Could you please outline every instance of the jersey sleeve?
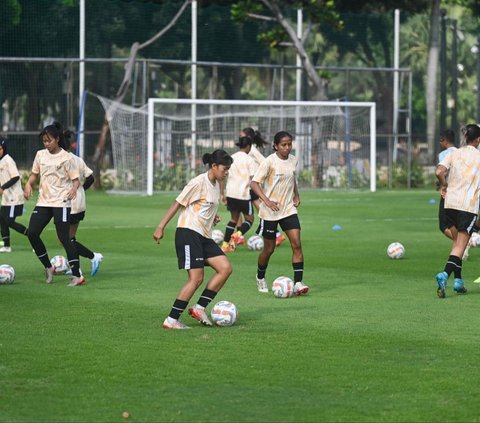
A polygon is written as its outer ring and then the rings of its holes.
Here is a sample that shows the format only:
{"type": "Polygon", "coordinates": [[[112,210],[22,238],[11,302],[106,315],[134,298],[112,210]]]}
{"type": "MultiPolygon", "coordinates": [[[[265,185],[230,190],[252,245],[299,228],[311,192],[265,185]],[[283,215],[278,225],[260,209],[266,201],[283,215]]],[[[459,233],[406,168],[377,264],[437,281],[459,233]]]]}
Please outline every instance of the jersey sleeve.
{"type": "Polygon", "coordinates": [[[261,184],[264,182],[267,177],[269,173],[270,168],[268,160],[264,160],[256,170],[255,172],[252,180],[261,184]]]}
{"type": "Polygon", "coordinates": [[[200,183],[199,183],[198,179],[194,178],[185,186],[181,193],[177,196],[176,201],[184,207],[185,207],[194,202],[199,200],[201,197],[202,188],[200,183]]]}
{"type": "Polygon", "coordinates": [[[31,172],[34,174],[38,175],[40,172],[40,165],[39,156],[39,152],[37,152],[33,163],[31,172]]]}
{"type": "Polygon", "coordinates": [[[7,171],[9,175],[9,180],[16,177],[19,177],[20,175],[16,165],[13,159],[9,157],[10,159],[7,163],[7,171]]]}

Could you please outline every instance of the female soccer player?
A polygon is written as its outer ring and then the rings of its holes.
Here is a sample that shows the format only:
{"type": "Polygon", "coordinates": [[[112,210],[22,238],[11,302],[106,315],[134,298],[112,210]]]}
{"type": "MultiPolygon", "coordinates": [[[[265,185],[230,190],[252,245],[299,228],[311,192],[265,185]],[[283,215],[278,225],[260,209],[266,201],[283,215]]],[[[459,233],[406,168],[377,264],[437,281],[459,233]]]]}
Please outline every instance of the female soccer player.
{"type": "Polygon", "coordinates": [[[1,234],[4,245],[0,248],[0,252],[10,253],[12,251],[10,241],[10,228],[24,235],[27,235],[27,228],[23,225],[15,221],[16,217],[22,216],[24,207],[24,198],[20,180],[20,176],[15,162],[11,156],[7,153],[7,142],[4,138],[0,138],[0,194],[2,195],[0,219],[0,226],[1,234]]]}
{"type": "MultiPolygon", "coordinates": [[[[81,243],[76,238],[77,231],[80,223],[85,218],[86,204],[86,200],[85,191],[93,184],[94,180],[93,172],[86,164],[83,159],[72,153],[71,154],[79,171],[79,179],[80,185],[77,191],[77,196],[71,201],[70,228],[70,238],[73,243],[75,243],[79,256],[88,258],[91,262],[91,276],[95,276],[98,271],[101,262],[103,258],[102,254],[94,252],[81,243]]],[[[70,135],[70,133],[66,134],[67,140],[70,135]]]]}
{"type": "Polygon", "coordinates": [[[71,241],[69,234],[70,224],[71,200],[75,198],[79,185],[79,171],[72,156],[68,151],[63,129],[60,123],[56,122],[43,128],[39,136],[46,149],[37,151],[30,176],[24,188],[24,195],[27,200],[32,196],[32,185],[39,177],[39,196],[28,226],[28,238],[38,258],[44,267],[47,283],[52,283],[55,270],[51,263],[45,246],[40,236],[43,230],[53,217],[57,235],[65,250],[69,264],[72,270],[72,278],[69,286],[83,285],[86,279],[80,274],[79,259],[75,243],[71,241]]]}
{"type": "Polygon", "coordinates": [[[226,227],[223,244],[221,248],[223,252],[229,252],[234,251],[239,240],[251,227],[254,221],[253,206],[250,193],[250,183],[257,167],[254,160],[249,154],[252,144],[252,140],[248,137],[240,137],[236,144],[240,150],[232,155],[233,163],[230,169],[226,185],[226,201],[222,192],[222,202],[226,203],[227,208],[230,212],[231,218],[226,227]],[[237,231],[234,233],[237,223],[243,214],[243,222],[237,231]]]}
{"type": "Polygon", "coordinates": [[[213,325],[207,316],[205,309],[224,285],[232,272],[232,268],[228,259],[211,237],[212,227],[221,220],[217,213],[220,197],[220,183],[224,180],[233,161],[231,157],[224,150],[215,150],[212,154],[208,153],[203,156],[203,163],[208,165],[208,171],[192,179],[184,188],[163,217],[153,235],[154,240],[158,243],[163,239],[165,227],[180,209],[175,237],[175,242],[179,268],[187,270],[188,278],[174,302],[170,313],[163,323],[163,329],[190,329],[187,325],[179,321],[179,317],[187,307],[190,300],[204,279],[204,269],[205,265],[212,267],[215,272],[200,296],[197,304],[188,309],[188,314],[205,326],[213,325]]]}
{"type": "Polygon", "coordinates": [[[480,182],[480,152],[478,148],[480,141],[480,127],[476,124],[468,124],[463,130],[465,137],[466,145],[447,155],[438,165],[436,171],[436,176],[440,182],[441,192],[445,200],[444,206],[447,223],[452,235],[452,247],[443,271],[436,275],[437,287],[437,295],[441,298],[445,298],[449,275],[454,272],[454,280],[453,289],[455,293],[463,294],[467,292],[462,277],[462,257],[474,228],[477,219],[479,204],[480,182]]]}
{"type": "Polygon", "coordinates": [[[281,131],[274,135],[274,153],[267,157],[257,170],[252,180],[251,187],[261,200],[259,215],[261,219],[257,232],[264,240],[264,248],[258,258],[258,266],[256,279],[259,292],[266,293],[268,289],[265,276],[270,258],[276,247],[276,238],[277,226],[279,225],[288,237],[292,250],[292,263],[294,275],[294,292],[296,296],[308,293],[309,287],[303,284],[303,278],[304,260],[300,236],[301,229],[297,209],[300,204],[300,198],[295,176],[295,170],[297,162],[296,158],[291,154],[293,138],[287,131],[281,131]]]}
{"type": "MultiPolygon", "coordinates": [[[[263,152],[265,147],[268,143],[264,140],[260,132],[250,127],[246,127],[240,132],[240,136],[247,136],[252,139],[252,146],[249,154],[255,161],[257,169],[265,159],[263,152]]],[[[258,213],[260,205],[260,201],[258,196],[251,189],[251,197],[255,207],[258,213]]],[[[276,246],[281,245],[286,239],[285,235],[281,232],[277,230],[276,237],[276,246]]]]}

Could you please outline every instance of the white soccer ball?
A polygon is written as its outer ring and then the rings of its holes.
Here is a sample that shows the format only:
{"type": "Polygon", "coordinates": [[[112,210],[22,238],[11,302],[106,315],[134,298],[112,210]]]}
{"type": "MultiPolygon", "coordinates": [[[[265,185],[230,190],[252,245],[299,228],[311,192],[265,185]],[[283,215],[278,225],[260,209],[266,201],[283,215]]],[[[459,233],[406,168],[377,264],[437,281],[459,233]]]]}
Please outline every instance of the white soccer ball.
{"type": "Polygon", "coordinates": [[[211,311],[211,315],[213,322],[217,325],[222,327],[231,326],[237,321],[238,317],[238,311],[235,305],[228,301],[223,300],[216,303],[213,307],[211,311]]]}
{"type": "Polygon", "coordinates": [[[11,284],[14,282],[15,276],[15,271],[13,267],[9,265],[5,264],[4,264],[0,266],[0,284],[11,284]]]}
{"type": "Polygon", "coordinates": [[[280,276],[273,281],[272,286],[272,292],[275,297],[280,298],[291,298],[294,294],[294,282],[289,278],[285,276],[280,276]]]}
{"type": "Polygon", "coordinates": [[[387,251],[387,255],[392,259],[399,259],[403,258],[405,253],[405,249],[403,245],[401,243],[397,242],[393,242],[388,246],[387,251]]]}
{"type": "Polygon", "coordinates": [[[55,269],[55,274],[58,275],[65,274],[66,271],[70,268],[68,262],[67,258],[61,255],[56,255],[51,259],[51,263],[54,267],[55,269]]]}
{"type": "Polygon", "coordinates": [[[470,238],[469,243],[470,247],[478,247],[480,244],[480,234],[477,232],[473,232],[470,238]]]}
{"type": "Polygon", "coordinates": [[[264,242],[262,237],[258,235],[253,235],[248,239],[247,244],[247,248],[250,250],[258,251],[263,249],[264,245],[264,242]]]}
{"type": "Polygon", "coordinates": [[[221,244],[223,242],[224,238],[224,234],[221,230],[217,229],[214,229],[212,232],[212,237],[213,241],[217,244],[221,244]]]}

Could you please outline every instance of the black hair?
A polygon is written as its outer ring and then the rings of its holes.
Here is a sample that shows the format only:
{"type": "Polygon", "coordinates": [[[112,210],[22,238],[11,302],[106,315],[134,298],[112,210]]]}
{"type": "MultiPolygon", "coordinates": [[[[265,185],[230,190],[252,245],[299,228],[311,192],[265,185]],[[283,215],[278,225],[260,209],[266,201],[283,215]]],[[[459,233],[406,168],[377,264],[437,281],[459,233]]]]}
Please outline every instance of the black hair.
{"type": "Polygon", "coordinates": [[[250,137],[246,136],[242,137],[239,137],[239,141],[235,144],[240,148],[245,148],[252,145],[252,140],[250,137]]]}
{"type": "Polygon", "coordinates": [[[464,136],[464,137],[467,144],[470,144],[475,140],[480,137],[480,127],[476,124],[469,124],[461,128],[462,135],[464,136]]]}
{"type": "Polygon", "coordinates": [[[205,153],[202,158],[203,163],[207,165],[210,169],[211,168],[213,164],[228,166],[229,166],[233,163],[233,159],[232,158],[226,151],[219,149],[220,150],[216,150],[212,153],[205,153]]]}
{"type": "Polygon", "coordinates": [[[58,143],[61,148],[68,151],[70,146],[70,142],[69,139],[72,133],[70,130],[64,131],[63,127],[60,122],[55,121],[50,125],[48,125],[40,132],[39,137],[41,141],[45,135],[50,136],[54,138],[58,138],[58,143]]]}
{"type": "Polygon", "coordinates": [[[293,137],[289,132],[285,131],[278,131],[274,136],[274,148],[276,151],[276,145],[279,144],[282,139],[286,137],[290,138],[290,140],[293,140],[293,137]]]}
{"type": "Polygon", "coordinates": [[[257,147],[261,148],[268,144],[263,138],[260,132],[250,127],[248,127],[241,130],[245,133],[247,137],[251,138],[253,145],[254,143],[257,147]]]}
{"type": "Polygon", "coordinates": [[[3,154],[4,157],[7,153],[7,140],[4,138],[0,136],[0,148],[1,146],[4,152],[4,156],[3,154]]]}
{"type": "Polygon", "coordinates": [[[455,134],[453,130],[449,129],[446,129],[440,132],[440,138],[441,140],[445,140],[450,144],[455,144],[455,134]]]}

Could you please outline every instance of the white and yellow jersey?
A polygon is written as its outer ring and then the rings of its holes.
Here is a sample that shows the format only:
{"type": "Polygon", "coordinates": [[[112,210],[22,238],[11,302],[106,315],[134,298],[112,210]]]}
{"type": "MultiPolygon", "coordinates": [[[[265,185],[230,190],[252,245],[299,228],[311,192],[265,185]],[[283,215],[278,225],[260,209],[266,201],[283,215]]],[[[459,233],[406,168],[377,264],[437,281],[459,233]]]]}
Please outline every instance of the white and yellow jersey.
{"type": "Polygon", "coordinates": [[[85,191],[83,187],[86,178],[93,174],[93,171],[85,164],[84,160],[72,153],[70,153],[73,157],[75,161],[79,171],[79,177],[80,187],[78,188],[76,198],[71,201],[71,214],[77,214],[86,211],[86,198],[85,191]]]}
{"type": "Polygon", "coordinates": [[[183,207],[178,218],[177,227],[190,229],[198,233],[207,238],[211,238],[211,234],[214,223],[214,219],[217,213],[220,197],[220,185],[216,180],[214,184],[208,179],[208,171],[192,179],[184,188],[175,200],[183,207]]]}
{"type": "Polygon", "coordinates": [[[243,200],[251,200],[250,191],[250,181],[254,174],[257,167],[254,160],[246,152],[239,151],[232,155],[233,162],[229,170],[226,186],[226,196],[232,198],[243,200]]]}
{"type": "Polygon", "coordinates": [[[280,159],[275,152],[264,160],[257,170],[252,180],[258,182],[261,186],[264,193],[270,200],[279,203],[279,211],[276,212],[267,207],[263,202],[260,203],[259,214],[260,218],[271,221],[276,221],[297,213],[297,210],[293,203],[295,182],[295,171],[297,163],[296,157],[290,154],[287,160],[280,159]]]}
{"type": "Polygon", "coordinates": [[[254,160],[258,168],[260,165],[265,159],[265,157],[259,150],[256,146],[257,145],[252,144],[251,149],[249,153],[249,157],[250,155],[254,160]]]}
{"type": "Polygon", "coordinates": [[[464,211],[478,215],[479,201],[480,179],[480,152],[477,148],[468,145],[460,148],[446,156],[439,164],[448,169],[448,185],[445,200],[445,209],[454,209],[464,211]]]}
{"type": "MultiPolygon", "coordinates": [[[[12,157],[6,153],[0,161],[0,186],[2,186],[13,178],[20,177],[16,164],[12,157]]],[[[3,191],[1,205],[4,206],[19,205],[24,204],[24,197],[20,179],[15,183],[15,184],[3,191]]]]}
{"type": "Polygon", "coordinates": [[[46,207],[71,207],[71,202],[67,198],[68,193],[72,187],[72,180],[79,178],[79,171],[75,161],[70,153],[62,149],[58,154],[51,154],[46,148],[37,152],[32,168],[32,173],[36,174],[40,176],[39,191],[37,206],[46,207]]]}

